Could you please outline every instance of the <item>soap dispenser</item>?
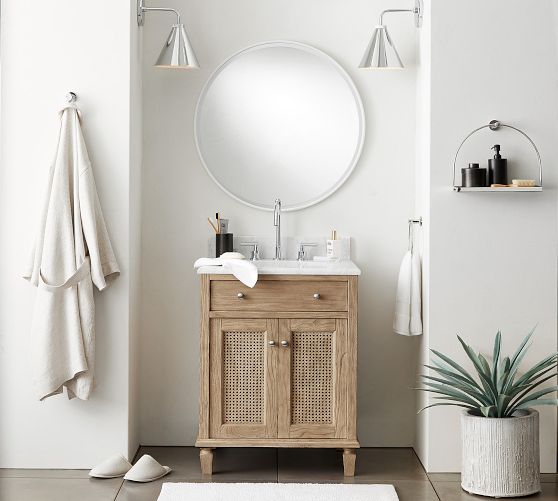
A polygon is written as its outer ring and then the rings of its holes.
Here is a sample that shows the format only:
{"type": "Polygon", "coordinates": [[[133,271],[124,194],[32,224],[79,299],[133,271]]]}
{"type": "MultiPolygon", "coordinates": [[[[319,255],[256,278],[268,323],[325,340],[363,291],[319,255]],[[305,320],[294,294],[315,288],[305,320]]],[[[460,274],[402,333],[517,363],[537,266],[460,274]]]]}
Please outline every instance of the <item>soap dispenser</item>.
{"type": "Polygon", "coordinates": [[[500,145],[496,144],[491,148],[495,151],[493,159],[488,159],[488,167],[489,185],[495,184],[506,185],[508,184],[507,167],[507,159],[502,158],[500,154],[500,145]]]}

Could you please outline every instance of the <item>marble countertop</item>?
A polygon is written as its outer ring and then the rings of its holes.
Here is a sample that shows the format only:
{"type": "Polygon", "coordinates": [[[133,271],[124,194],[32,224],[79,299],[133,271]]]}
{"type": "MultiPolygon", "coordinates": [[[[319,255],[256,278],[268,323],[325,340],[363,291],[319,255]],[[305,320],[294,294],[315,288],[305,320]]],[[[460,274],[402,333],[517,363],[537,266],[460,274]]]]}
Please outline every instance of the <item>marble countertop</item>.
{"type": "MultiPolygon", "coordinates": [[[[329,261],[307,261],[285,260],[278,261],[272,260],[260,260],[258,261],[251,261],[257,266],[259,274],[290,275],[360,275],[361,271],[352,261],[348,260],[327,262],[329,261]]],[[[197,269],[197,274],[230,274],[220,266],[204,266],[197,269]]]]}

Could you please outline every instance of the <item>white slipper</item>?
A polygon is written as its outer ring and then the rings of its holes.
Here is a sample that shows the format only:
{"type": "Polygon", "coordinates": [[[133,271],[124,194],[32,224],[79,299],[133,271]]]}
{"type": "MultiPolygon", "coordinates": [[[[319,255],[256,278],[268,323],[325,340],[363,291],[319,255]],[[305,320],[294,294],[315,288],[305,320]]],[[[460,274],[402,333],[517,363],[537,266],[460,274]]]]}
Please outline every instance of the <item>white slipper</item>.
{"type": "Polygon", "coordinates": [[[145,454],[138,460],[126,474],[124,477],[125,480],[129,480],[137,482],[148,482],[156,480],[166,475],[173,470],[169,467],[160,465],[152,456],[145,454]]]}
{"type": "Polygon", "coordinates": [[[121,454],[117,454],[104,461],[89,471],[89,476],[97,478],[115,478],[124,476],[132,467],[131,463],[124,458],[121,454]]]}

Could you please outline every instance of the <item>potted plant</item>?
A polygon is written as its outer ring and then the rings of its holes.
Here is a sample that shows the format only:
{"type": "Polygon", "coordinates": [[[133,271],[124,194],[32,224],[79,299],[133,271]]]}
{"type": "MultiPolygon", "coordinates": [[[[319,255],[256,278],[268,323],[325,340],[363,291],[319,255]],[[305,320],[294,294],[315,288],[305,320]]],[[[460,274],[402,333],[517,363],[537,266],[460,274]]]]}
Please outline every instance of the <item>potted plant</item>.
{"type": "Polygon", "coordinates": [[[532,330],[524,339],[512,357],[501,356],[501,332],[496,333],[491,364],[482,354],[477,353],[458,336],[459,341],[477,373],[475,378],[463,367],[447,356],[435,350],[431,350],[435,357],[430,365],[425,365],[436,375],[421,375],[424,386],[421,390],[437,394],[435,400],[442,400],[423,408],[445,405],[464,407],[461,417],[462,439],[462,463],[461,484],[463,489],[474,494],[496,497],[513,497],[529,495],[540,491],[539,446],[539,413],[530,407],[541,405],[558,405],[558,399],[550,397],[558,388],[554,386],[536,389],[556,376],[558,352],[551,354],[523,373],[519,373],[519,367],[529,347],[528,343],[532,335],[532,330]]]}

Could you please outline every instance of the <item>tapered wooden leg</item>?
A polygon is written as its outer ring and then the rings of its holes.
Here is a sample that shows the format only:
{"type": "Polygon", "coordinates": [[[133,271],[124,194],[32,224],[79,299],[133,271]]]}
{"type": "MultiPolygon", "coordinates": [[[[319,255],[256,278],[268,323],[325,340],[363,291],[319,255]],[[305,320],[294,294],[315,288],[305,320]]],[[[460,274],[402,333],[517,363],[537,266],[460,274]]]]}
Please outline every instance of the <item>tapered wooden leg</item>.
{"type": "Polygon", "coordinates": [[[200,448],[200,459],[201,473],[204,475],[212,475],[213,451],[212,449],[208,448],[200,448]]]}
{"type": "Polygon", "coordinates": [[[343,449],[343,458],[344,476],[352,477],[355,475],[356,457],[356,453],[355,449],[343,449]]]}

